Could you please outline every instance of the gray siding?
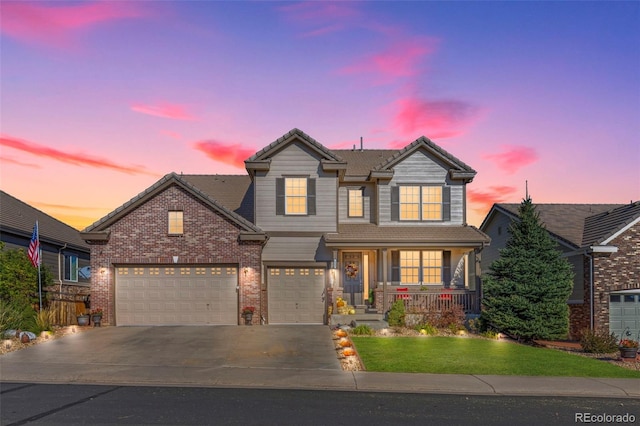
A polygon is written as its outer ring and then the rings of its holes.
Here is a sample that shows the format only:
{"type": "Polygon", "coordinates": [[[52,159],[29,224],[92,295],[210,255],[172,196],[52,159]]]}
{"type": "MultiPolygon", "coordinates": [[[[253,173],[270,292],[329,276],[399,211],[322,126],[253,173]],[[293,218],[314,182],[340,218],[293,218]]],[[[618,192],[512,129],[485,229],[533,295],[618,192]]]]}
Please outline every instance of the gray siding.
{"type": "Polygon", "coordinates": [[[257,173],[255,178],[256,210],[256,225],[266,231],[281,231],[330,232],[336,230],[337,222],[337,173],[323,173],[319,156],[301,144],[293,143],[285,147],[271,158],[270,170],[266,173],[257,173]],[[289,176],[305,176],[316,179],[316,215],[298,216],[276,215],[276,178],[289,176]]]}
{"type": "Polygon", "coordinates": [[[339,189],[339,200],[338,204],[339,208],[339,223],[370,223],[375,221],[371,219],[375,217],[375,187],[371,184],[343,184],[339,189]],[[364,216],[362,217],[348,217],[348,188],[364,188],[363,194],[364,216]]]}
{"type": "Polygon", "coordinates": [[[448,180],[448,166],[428,156],[423,151],[418,151],[393,167],[394,171],[394,176],[390,183],[381,185],[378,192],[379,212],[379,220],[381,225],[408,225],[415,226],[416,222],[391,221],[391,187],[401,184],[432,184],[449,185],[451,193],[451,221],[422,222],[433,226],[442,225],[462,225],[464,221],[464,184],[457,181],[448,180]]]}

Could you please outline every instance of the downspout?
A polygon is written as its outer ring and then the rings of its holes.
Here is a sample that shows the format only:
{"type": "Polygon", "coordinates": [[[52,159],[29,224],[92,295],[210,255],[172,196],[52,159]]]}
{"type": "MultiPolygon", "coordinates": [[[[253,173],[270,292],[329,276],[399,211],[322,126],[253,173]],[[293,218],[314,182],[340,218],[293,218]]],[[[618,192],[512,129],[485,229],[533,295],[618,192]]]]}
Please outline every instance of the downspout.
{"type": "Polygon", "coordinates": [[[62,297],[62,277],[61,272],[62,270],[61,265],[62,251],[66,249],[67,247],[67,243],[65,243],[63,247],[61,247],[58,251],[58,271],[59,289],[60,297],[62,297]]]}
{"type": "Polygon", "coordinates": [[[593,254],[587,252],[586,254],[589,258],[589,280],[590,302],[590,330],[593,331],[594,329],[594,265],[593,254]]]}

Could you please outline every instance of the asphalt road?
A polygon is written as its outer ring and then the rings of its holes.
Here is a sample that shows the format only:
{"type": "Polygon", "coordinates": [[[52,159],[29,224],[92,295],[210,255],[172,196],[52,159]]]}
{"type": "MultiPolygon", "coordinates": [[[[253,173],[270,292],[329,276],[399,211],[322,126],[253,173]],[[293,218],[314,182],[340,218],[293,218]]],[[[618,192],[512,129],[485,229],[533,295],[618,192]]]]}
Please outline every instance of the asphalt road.
{"type": "Polygon", "coordinates": [[[575,415],[592,421],[600,415],[634,416],[635,424],[640,424],[640,401],[631,399],[547,397],[478,396],[325,391],[274,390],[261,389],[76,385],[0,383],[0,423],[6,426],[27,424],[68,425],[80,424],[101,425],[113,424],[144,425],[391,425],[399,424],[408,425],[444,424],[449,425],[525,425],[580,424],[575,415]]]}

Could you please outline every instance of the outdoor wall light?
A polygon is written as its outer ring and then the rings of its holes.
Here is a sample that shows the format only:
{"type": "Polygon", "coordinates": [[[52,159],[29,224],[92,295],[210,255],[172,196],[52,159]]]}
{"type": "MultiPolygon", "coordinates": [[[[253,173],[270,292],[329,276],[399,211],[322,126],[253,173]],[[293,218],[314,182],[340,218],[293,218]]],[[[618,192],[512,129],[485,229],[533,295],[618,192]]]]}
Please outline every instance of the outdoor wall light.
{"type": "Polygon", "coordinates": [[[248,274],[249,270],[249,268],[248,267],[244,267],[243,270],[245,276],[248,274]]]}

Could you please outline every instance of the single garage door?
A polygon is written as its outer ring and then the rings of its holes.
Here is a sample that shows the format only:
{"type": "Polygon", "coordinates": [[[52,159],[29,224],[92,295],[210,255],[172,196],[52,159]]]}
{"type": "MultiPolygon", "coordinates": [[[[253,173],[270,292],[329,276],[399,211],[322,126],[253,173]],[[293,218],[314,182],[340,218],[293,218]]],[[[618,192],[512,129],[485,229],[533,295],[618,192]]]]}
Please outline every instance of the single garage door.
{"type": "Polygon", "coordinates": [[[237,267],[224,265],[175,266],[171,265],[135,266],[122,265],[115,268],[116,278],[116,325],[236,325],[238,321],[238,306],[236,288],[238,284],[237,267]]]}
{"type": "Polygon", "coordinates": [[[269,324],[322,324],[324,320],[325,300],[325,270],[320,268],[269,268],[268,275],[268,290],[269,324]]]}
{"type": "Polygon", "coordinates": [[[640,292],[623,292],[610,294],[610,331],[615,333],[620,338],[629,338],[637,340],[640,332],[640,292]],[[630,335],[625,335],[628,327],[630,335]]]}

